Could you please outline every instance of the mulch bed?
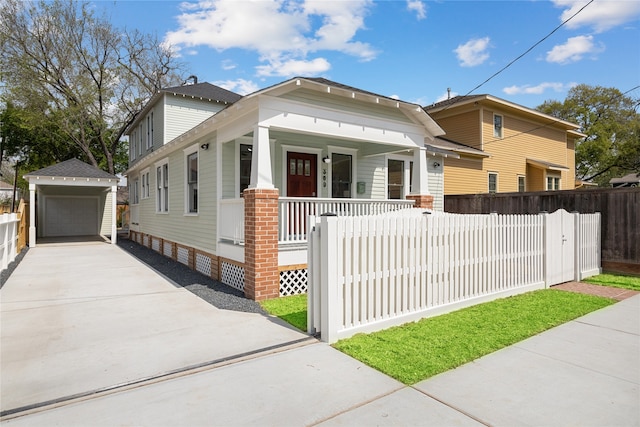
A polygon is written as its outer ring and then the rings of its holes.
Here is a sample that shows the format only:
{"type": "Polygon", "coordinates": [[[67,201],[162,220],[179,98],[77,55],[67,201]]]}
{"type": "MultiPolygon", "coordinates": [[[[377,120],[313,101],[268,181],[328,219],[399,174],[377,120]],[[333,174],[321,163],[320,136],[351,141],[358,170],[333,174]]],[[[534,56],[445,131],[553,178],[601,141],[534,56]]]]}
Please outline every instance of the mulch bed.
{"type": "Polygon", "coordinates": [[[606,286],[603,286],[580,282],[569,282],[553,286],[552,289],[556,289],[573,292],[599,296],[614,299],[618,301],[640,294],[640,292],[636,291],[606,286]]]}

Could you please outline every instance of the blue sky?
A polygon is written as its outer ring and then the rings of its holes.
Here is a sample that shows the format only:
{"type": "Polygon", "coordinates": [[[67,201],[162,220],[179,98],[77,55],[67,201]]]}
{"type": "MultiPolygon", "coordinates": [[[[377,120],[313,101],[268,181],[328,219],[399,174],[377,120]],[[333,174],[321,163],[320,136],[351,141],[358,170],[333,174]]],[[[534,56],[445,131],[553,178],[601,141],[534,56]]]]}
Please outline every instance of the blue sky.
{"type": "MultiPolygon", "coordinates": [[[[453,94],[465,95],[526,51],[584,6],[582,11],[522,58],[478,89],[473,94],[488,93],[534,109],[548,98],[563,101],[572,85],[581,84],[615,87],[624,92],[640,85],[640,0],[590,0],[516,1],[321,0],[317,1],[258,0],[254,1],[234,0],[175,1],[169,0],[106,0],[95,2],[98,11],[105,11],[116,27],[134,28],[156,34],[179,55],[189,73],[197,75],[200,82],[207,81],[244,95],[295,76],[319,76],[375,93],[425,105],[445,99],[449,87],[453,94]]],[[[640,88],[628,93],[639,97],[640,88]]]]}

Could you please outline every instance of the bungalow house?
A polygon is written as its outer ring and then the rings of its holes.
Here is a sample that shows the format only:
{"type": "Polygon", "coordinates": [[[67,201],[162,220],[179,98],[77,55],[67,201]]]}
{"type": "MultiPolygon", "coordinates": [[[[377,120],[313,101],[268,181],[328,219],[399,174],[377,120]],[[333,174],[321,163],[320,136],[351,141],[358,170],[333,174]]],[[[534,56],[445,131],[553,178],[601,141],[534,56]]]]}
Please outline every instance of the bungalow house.
{"type": "Polygon", "coordinates": [[[575,140],[586,136],[579,132],[577,125],[490,95],[456,96],[424,108],[445,132],[447,138],[471,149],[466,152],[458,151],[459,158],[447,157],[444,162],[445,194],[464,194],[558,190],[573,189],[575,185],[575,140]]]}
{"type": "Polygon", "coordinates": [[[459,156],[451,148],[437,146],[437,137],[445,133],[419,105],[382,96],[320,78],[297,77],[243,97],[207,83],[165,89],[154,96],[127,132],[130,139],[130,167],[126,173],[130,187],[130,236],[134,240],[244,292],[249,298],[262,299],[306,291],[306,236],[308,216],[331,212],[338,215],[369,215],[412,207],[443,210],[442,164],[445,156],[459,156]]]}

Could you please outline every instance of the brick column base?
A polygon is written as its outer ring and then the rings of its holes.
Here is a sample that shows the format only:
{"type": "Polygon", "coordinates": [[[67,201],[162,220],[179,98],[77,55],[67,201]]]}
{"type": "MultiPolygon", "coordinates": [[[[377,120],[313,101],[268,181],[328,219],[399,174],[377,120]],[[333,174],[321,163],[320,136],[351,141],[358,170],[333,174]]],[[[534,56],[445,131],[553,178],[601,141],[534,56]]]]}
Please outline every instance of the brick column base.
{"type": "Polygon", "coordinates": [[[244,292],[246,297],[257,301],[266,299],[279,297],[278,244],[278,205],[279,191],[275,189],[247,189],[243,192],[245,215],[245,277],[244,292]]]}
{"type": "Polygon", "coordinates": [[[407,195],[405,199],[411,200],[415,200],[414,207],[424,209],[433,209],[434,199],[433,195],[407,195]]]}

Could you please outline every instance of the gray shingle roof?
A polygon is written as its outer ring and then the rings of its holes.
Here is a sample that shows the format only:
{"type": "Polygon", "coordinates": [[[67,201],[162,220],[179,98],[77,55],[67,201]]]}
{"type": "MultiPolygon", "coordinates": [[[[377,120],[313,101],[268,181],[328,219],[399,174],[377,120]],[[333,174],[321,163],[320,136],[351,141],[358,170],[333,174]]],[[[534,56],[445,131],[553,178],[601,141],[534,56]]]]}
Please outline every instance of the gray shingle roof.
{"type": "Polygon", "coordinates": [[[423,107],[427,112],[431,109],[441,108],[442,107],[446,107],[458,103],[470,100],[477,98],[483,98],[487,96],[486,94],[481,94],[479,95],[455,96],[449,99],[442,101],[429,105],[423,107]]]}
{"type": "Polygon", "coordinates": [[[58,177],[89,178],[112,179],[119,179],[114,175],[113,175],[77,159],[73,158],[42,169],[25,174],[25,176],[58,177]]]}
{"type": "Polygon", "coordinates": [[[207,82],[173,87],[160,89],[160,92],[178,94],[188,96],[192,96],[217,101],[221,101],[227,103],[234,103],[243,97],[242,96],[233,92],[207,82]]]}

